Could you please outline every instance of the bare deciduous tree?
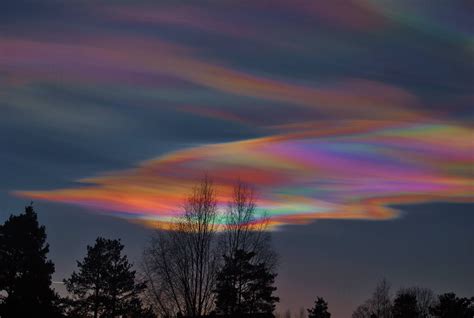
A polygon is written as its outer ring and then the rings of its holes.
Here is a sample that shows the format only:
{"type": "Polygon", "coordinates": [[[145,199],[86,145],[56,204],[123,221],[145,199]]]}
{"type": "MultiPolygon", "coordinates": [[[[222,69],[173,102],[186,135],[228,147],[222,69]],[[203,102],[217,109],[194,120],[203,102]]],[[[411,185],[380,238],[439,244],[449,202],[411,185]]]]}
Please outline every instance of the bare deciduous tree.
{"type": "Polygon", "coordinates": [[[252,253],[252,265],[263,266],[269,273],[273,272],[277,262],[276,254],[271,247],[271,235],[266,231],[268,224],[268,218],[257,214],[254,193],[249,187],[239,181],[235,185],[232,198],[226,210],[219,214],[214,187],[210,179],[206,177],[193,191],[185,203],[184,208],[184,213],[174,224],[169,231],[158,231],[144,253],[143,272],[148,283],[148,298],[154,305],[157,312],[165,317],[174,316],[179,313],[186,316],[195,317],[210,313],[215,308],[215,296],[216,279],[222,264],[224,255],[233,259],[239,252],[252,253]],[[219,227],[216,220],[220,217],[224,223],[219,227]]]}
{"type": "Polygon", "coordinates": [[[391,318],[391,311],[392,305],[390,291],[391,286],[389,282],[385,279],[384,279],[378,283],[372,297],[369,301],[372,313],[376,315],[376,317],[383,318],[391,318]]]}
{"type": "Polygon", "coordinates": [[[256,254],[252,262],[259,263],[264,263],[268,269],[273,270],[277,264],[277,255],[271,247],[271,236],[268,231],[269,219],[264,215],[259,216],[261,218],[257,223],[257,213],[254,191],[249,186],[239,180],[234,186],[232,199],[229,203],[224,215],[225,221],[225,228],[221,237],[221,247],[223,254],[233,258],[238,250],[256,254]]]}
{"type": "Polygon", "coordinates": [[[235,315],[248,314],[257,309],[248,305],[253,303],[253,307],[258,307],[262,310],[273,312],[274,304],[280,299],[271,295],[275,289],[272,285],[275,276],[274,271],[276,264],[276,255],[271,246],[270,233],[266,231],[269,219],[264,215],[257,215],[254,193],[250,187],[239,181],[234,186],[232,198],[223,216],[225,223],[220,239],[220,250],[225,261],[219,273],[218,283],[216,287],[216,311],[221,314],[235,315]],[[258,279],[267,278],[258,283],[261,289],[250,292],[257,281],[256,270],[263,276],[258,279]]]}
{"type": "Polygon", "coordinates": [[[157,310],[164,316],[171,316],[180,313],[186,316],[197,317],[207,314],[214,308],[214,297],[213,290],[218,269],[217,232],[217,204],[214,187],[211,180],[206,176],[194,190],[185,203],[183,216],[177,220],[170,231],[159,231],[144,254],[143,271],[149,283],[149,299],[154,303],[157,310]]]}
{"type": "Polygon", "coordinates": [[[362,305],[357,308],[352,314],[352,318],[369,318],[373,317],[382,318],[391,318],[392,314],[392,304],[390,292],[391,287],[389,283],[385,278],[377,284],[376,288],[373,293],[371,298],[362,305]]]}

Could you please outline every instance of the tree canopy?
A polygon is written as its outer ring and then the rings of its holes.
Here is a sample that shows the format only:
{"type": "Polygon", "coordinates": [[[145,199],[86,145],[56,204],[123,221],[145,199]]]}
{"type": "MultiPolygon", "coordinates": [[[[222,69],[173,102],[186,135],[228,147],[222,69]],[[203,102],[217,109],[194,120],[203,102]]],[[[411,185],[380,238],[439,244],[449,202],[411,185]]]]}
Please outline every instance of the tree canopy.
{"type": "Polygon", "coordinates": [[[392,318],[420,318],[421,316],[417,304],[417,300],[415,295],[408,293],[399,293],[395,299],[393,304],[392,313],[392,318]]]}
{"type": "Polygon", "coordinates": [[[329,318],[332,316],[331,315],[328,311],[328,303],[321,297],[317,297],[313,308],[307,310],[308,312],[308,318],[329,318]]]}
{"type": "Polygon", "coordinates": [[[16,216],[12,215],[0,228],[0,290],[3,294],[0,298],[0,317],[4,318],[15,317],[57,317],[61,316],[57,305],[59,298],[51,287],[54,264],[46,258],[50,248],[46,241],[46,234],[45,227],[39,225],[36,213],[31,205],[24,208],[25,212],[16,216]]]}
{"type": "Polygon", "coordinates": [[[275,303],[280,299],[272,294],[277,289],[273,285],[276,274],[271,272],[263,263],[253,264],[251,259],[255,257],[255,252],[246,252],[242,250],[238,250],[233,256],[224,256],[224,264],[217,277],[216,296],[216,309],[218,313],[233,316],[257,314],[265,314],[272,315],[275,307],[275,303]]]}
{"type": "Polygon", "coordinates": [[[69,301],[69,315],[73,317],[92,317],[96,318],[101,317],[105,318],[120,317],[144,317],[153,316],[150,311],[142,308],[142,303],[139,296],[146,286],[142,283],[136,283],[136,273],[133,269],[126,256],[122,254],[124,246],[119,240],[112,240],[99,237],[93,246],[87,246],[87,254],[83,260],[77,262],[79,272],[73,272],[69,279],[64,280],[67,289],[72,297],[69,301]]]}
{"type": "Polygon", "coordinates": [[[453,293],[444,293],[446,294],[439,295],[437,303],[431,308],[431,313],[434,317],[441,318],[450,318],[454,317],[459,318],[474,318],[474,298],[470,298],[472,299],[458,297],[453,293]]]}

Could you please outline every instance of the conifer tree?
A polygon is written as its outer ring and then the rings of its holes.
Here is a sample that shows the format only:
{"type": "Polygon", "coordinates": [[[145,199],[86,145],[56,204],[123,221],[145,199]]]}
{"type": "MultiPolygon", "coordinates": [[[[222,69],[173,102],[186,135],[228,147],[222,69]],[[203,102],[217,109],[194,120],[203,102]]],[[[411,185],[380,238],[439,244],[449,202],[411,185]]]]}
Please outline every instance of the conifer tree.
{"type": "Polygon", "coordinates": [[[73,296],[69,301],[70,305],[69,316],[92,317],[96,318],[101,317],[137,317],[153,316],[151,312],[142,309],[142,303],[139,296],[144,289],[146,285],[136,282],[135,278],[136,274],[128,260],[126,255],[121,254],[124,247],[119,240],[112,240],[99,237],[96,241],[94,246],[87,246],[87,254],[83,261],[77,261],[79,272],[73,272],[69,279],[64,280],[67,290],[73,296]]]}
{"type": "Polygon", "coordinates": [[[308,312],[308,318],[329,318],[332,316],[331,315],[328,311],[328,303],[321,297],[317,297],[313,308],[307,310],[308,312]]]}
{"type": "Polygon", "coordinates": [[[0,228],[0,296],[0,317],[4,318],[15,317],[61,317],[58,307],[59,298],[51,287],[54,264],[46,258],[50,248],[46,241],[46,234],[45,227],[39,225],[36,213],[31,205],[25,208],[25,213],[18,215],[12,215],[0,228]]]}
{"type": "Polygon", "coordinates": [[[253,264],[252,259],[256,253],[238,250],[233,257],[224,256],[224,265],[217,277],[217,286],[215,291],[217,295],[216,302],[216,308],[218,313],[237,317],[237,316],[262,314],[271,317],[275,308],[275,304],[280,299],[272,294],[277,288],[273,286],[276,275],[267,269],[264,263],[253,264]]]}

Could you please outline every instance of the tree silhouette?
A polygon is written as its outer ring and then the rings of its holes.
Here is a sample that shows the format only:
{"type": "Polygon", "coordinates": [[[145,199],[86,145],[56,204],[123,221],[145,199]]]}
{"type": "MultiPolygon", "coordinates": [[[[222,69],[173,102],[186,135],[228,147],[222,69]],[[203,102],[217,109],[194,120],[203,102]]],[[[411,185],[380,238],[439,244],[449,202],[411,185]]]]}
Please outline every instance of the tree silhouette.
{"type": "Polygon", "coordinates": [[[378,318],[391,318],[391,308],[392,306],[390,294],[390,288],[391,288],[390,284],[386,279],[382,279],[378,284],[370,300],[371,312],[378,318]]]}
{"type": "MultiPolygon", "coordinates": [[[[212,180],[206,176],[192,192],[185,202],[183,215],[177,218],[175,223],[170,226],[170,231],[158,231],[145,251],[143,259],[143,269],[148,282],[147,295],[157,311],[164,316],[173,316],[179,313],[185,316],[198,317],[215,311],[217,275],[225,262],[221,256],[225,255],[230,260],[237,260],[236,255],[237,251],[241,251],[239,256],[251,255],[248,265],[255,271],[259,270],[263,273],[262,277],[271,280],[266,274],[272,273],[277,263],[276,254],[271,247],[271,235],[266,232],[267,222],[255,222],[256,207],[252,190],[240,181],[236,183],[231,201],[222,213],[218,210],[215,191],[212,180]],[[221,227],[217,222],[219,217],[226,223],[221,227]]],[[[230,283],[236,289],[244,284],[237,275],[230,283]]],[[[238,299],[242,300],[243,294],[237,294],[238,299]]],[[[266,313],[270,310],[256,309],[266,313]]],[[[235,312],[231,307],[226,311],[235,312]]],[[[248,288],[251,282],[245,281],[248,288]]],[[[237,299],[236,303],[242,303],[237,299]]]]}
{"type": "Polygon", "coordinates": [[[391,318],[392,310],[392,306],[390,294],[390,285],[387,280],[383,279],[377,284],[376,288],[373,293],[371,298],[367,300],[364,304],[358,307],[352,314],[352,318],[391,318]]]}
{"type": "Polygon", "coordinates": [[[218,260],[219,256],[217,238],[217,202],[212,181],[206,176],[186,200],[184,207],[184,213],[171,227],[170,231],[163,231],[157,232],[150,245],[145,251],[143,265],[149,287],[148,294],[150,301],[153,301],[155,309],[164,316],[174,316],[179,313],[189,317],[199,317],[209,314],[214,308],[214,296],[213,291],[218,268],[218,260]]]}
{"type": "Polygon", "coordinates": [[[253,263],[265,263],[265,266],[271,270],[275,269],[277,265],[277,255],[271,245],[271,234],[268,230],[269,219],[265,216],[261,216],[257,223],[256,217],[257,211],[257,206],[253,189],[248,185],[238,180],[234,185],[232,198],[228,203],[227,208],[223,212],[223,216],[225,220],[225,225],[220,237],[221,252],[224,255],[233,257],[238,250],[256,253],[252,260],[253,263]]]}
{"type": "Polygon", "coordinates": [[[434,317],[443,318],[474,318],[474,299],[462,298],[457,297],[455,293],[446,293],[438,296],[438,301],[431,309],[431,313],[434,317]]]}
{"type": "Polygon", "coordinates": [[[118,317],[154,317],[151,311],[142,309],[142,302],[138,297],[146,285],[136,282],[135,277],[136,273],[132,268],[132,264],[129,263],[126,255],[121,255],[124,247],[119,240],[111,240],[98,237],[94,246],[87,246],[87,254],[83,261],[77,261],[79,272],[73,272],[69,279],[64,280],[67,290],[72,296],[70,303],[69,315],[75,317],[92,317],[96,318],[101,317],[107,318],[118,317]]]}
{"type": "Polygon", "coordinates": [[[399,293],[395,299],[392,309],[392,318],[417,318],[422,317],[418,309],[416,296],[412,294],[408,293],[399,293]]]}
{"type": "Polygon", "coordinates": [[[308,318],[329,318],[332,316],[331,315],[328,311],[328,303],[321,297],[317,297],[313,308],[307,310],[308,312],[308,318]]]}
{"type": "Polygon", "coordinates": [[[398,294],[410,294],[416,298],[417,306],[420,318],[429,318],[431,317],[430,313],[430,309],[434,303],[435,299],[435,295],[434,295],[433,291],[427,288],[420,287],[414,286],[416,287],[403,288],[398,291],[398,294]]]}
{"type": "Polygon", "coordinates": [[[224,256],[224,265],[217,277],[217,286],[215,291],[217,296],[216,301],[216,311],[220,314],[236,317],[247,315],[265,314],[272,318],[275,307],[275,303],[280,299],[272,294],[277,288],[273,286],[276,275],[268,270],[264,263],[253,264],[251,260],[255,257],[255,253],[239,250],[235,252],[234,257],[224,256]]]}
{"type": "Polygon", "coordinates": [[[4,318],[15,317],[60,317],[60,311],[57,306],[59,298],[51,287],[51,280],[54,270],[54,265],[46,256],[49,251],[49,246],[46,242],[46,236],[45,227],[38,224],[37,215],[32,206],[27,206],[24,213],[16,216],[11,216],[0,228],[0,296],[0,317],[4,318]]]}
{"type": "Polygon", "coordinates": [[[357,307],[355,311],[353,312],[352,317],[353,318],[369,318],[371,317],[371,313],[369,304],[367,303],[366,303],[357,307]]]}
{"type": "MultiPolygon", "coordinates": [[[[225,281],[226,289],[220,289],[221,293],[216,302],[218,312],[221,312],[234,315],[237,313],[248,313],[242,307],[245,302],[244,298],[243,287],[248,283],[249,275],[241,275],[243,272],[257,268],[265,268],[269,274],[276,268],[277,262],[277,256],[271,246],[271,237],[270,233],[266,231],[268,224],[268,220],[264,217],[260,222],[256,222],[256,209],[257,207],[253,190],[248,185],[238,180],[234,185],[232,198],[223,214],[225,221],[225,225],[221,234],[220,247],[224,260],[225,271],[221,269],[221,275],[228,275],[229,279],[225,281]]],[[[222,282],[219,283],[222,287],[222,282]]]]}

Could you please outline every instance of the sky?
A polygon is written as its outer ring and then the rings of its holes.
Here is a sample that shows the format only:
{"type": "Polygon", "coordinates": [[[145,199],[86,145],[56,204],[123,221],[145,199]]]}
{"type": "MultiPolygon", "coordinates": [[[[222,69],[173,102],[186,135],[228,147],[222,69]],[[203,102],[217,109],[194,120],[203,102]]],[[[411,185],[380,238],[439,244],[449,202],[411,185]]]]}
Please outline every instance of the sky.
{"type": "Polygon", "coordinates": [[[471,1],[393,0],[316,1],[298,0],[185,1],[9,0],[0,2],[0,222],[33,200],[41,220],[47,227],[57,281],[69,275],[86,248],[98,235],[122,238],[131,257],[138,263],[142,249],[153,231],[167,228],[181,211],[182,202],[195,183],[206,173],[215,181],[220,206],[224,208],[236,179],[250,184],[257,192],[259,215],[270,215],[275,247],[281,257],[280,274],[277,282],[281,299],[279,309],[309,307],[316,296],[326,296],[335,318],[345,317],[368,296],[378,280],[385,277],[398,287],[419,283],[440,292],[453,290],[471,297],[474,293],[472,270],[474,263],[474,134],[473,125],[474,43],[471,1]]]}

